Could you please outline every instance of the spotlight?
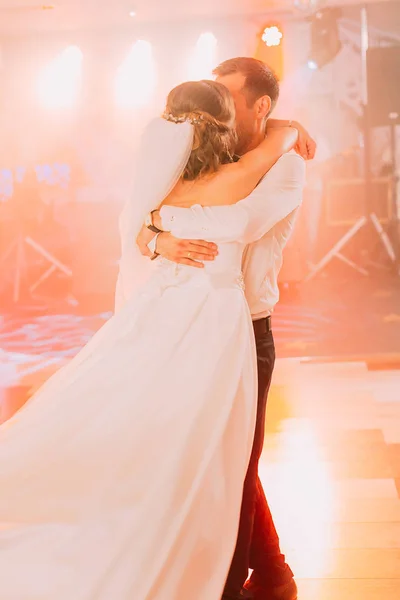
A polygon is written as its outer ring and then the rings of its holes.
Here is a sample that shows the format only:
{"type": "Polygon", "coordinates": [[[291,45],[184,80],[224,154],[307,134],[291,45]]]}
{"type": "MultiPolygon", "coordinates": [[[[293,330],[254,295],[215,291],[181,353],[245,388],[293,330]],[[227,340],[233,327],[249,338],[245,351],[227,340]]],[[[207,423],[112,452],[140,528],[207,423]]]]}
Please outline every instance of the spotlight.
{"type": "Polygon", "coordinates": [[[152,46],[148,41],[140,40],[135,43],[127,57],[118,70],[116,80],[115,96],[117,105],[122,108],[138,108],[146,106],[151,100],[156,84],[156,76],[152,46]]]}
{"type": "Polygon", "coordinates": [[[210,32],[207,32],[200,35],[196,44],[194,51],[190,60],[189,73],[189,79],[195,80],[208,79],[212,79],[212,72],[217,62],[217,39],[214,34],[210,32]]]}
{"type": "Polygon", "coordinates": [[[265,28],[262,37],[263,42],[269,47],[275,46],[279,46],[283,37],[283,34],[277,26],[273,25],[265,28]]]}
{"type": "Polygon", "coordinates": [[[327,8],[319,11],[314,14],[311,20],[311,54],[309,58],[308,64],[310,68],[321,68],[333,60],[342,48],[342,43],[340,39],[338,20],[341,15],[340,9],[331,9],[327,8]]]}
{"type": "Polygon", "coordinates": [[[129,13],[129,16],[133,18],[136,17],[136,13],[137,14],[135,10],[131,10],[129,13]]]}
{"type": "Polygon", "coordinates": [[[67,48],[58,56],[44,69],[40,75],[38,83],[38,93],[41,103],[47,108],[55,109],[70,108],[76,103],[80,91],[82,64],[83,57],[81,49],[76,46],[71,46],[67,48]]]}

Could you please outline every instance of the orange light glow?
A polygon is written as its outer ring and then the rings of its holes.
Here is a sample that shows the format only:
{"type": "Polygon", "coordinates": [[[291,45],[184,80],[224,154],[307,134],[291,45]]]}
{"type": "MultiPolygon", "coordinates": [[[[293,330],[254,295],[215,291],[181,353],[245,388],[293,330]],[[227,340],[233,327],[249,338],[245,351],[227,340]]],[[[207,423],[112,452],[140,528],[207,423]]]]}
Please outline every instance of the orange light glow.
{"type": "Polygon", "coordinates": [[[284,35],[281,27],[276,24],[268,24],[259,32],[257,47],[254,57],[264,62],[273,69],[280,80],[283,78],[284,66],[284,35]]]}

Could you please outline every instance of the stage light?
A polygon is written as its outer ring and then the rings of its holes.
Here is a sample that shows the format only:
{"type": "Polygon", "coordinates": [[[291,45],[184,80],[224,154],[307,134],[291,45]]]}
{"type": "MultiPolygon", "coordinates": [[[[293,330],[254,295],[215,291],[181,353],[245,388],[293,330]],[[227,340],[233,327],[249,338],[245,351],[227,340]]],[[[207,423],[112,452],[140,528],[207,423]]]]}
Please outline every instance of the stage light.
{"type": "Polygon", "coordinates": [[[133,18],[136,17],[136,13],[137,14],[135,10],[131,10],[129,13],[129,16],[133,18]]]}
{"type": "Polygon", "coordinates": [[[342,44],[339,32],[338,19],[341,15],[340,9],[332,9],[319,10],[312,18],[311,25],[311,51],[309,59],[309,67],[311,62],[317,66],[314,68],[321,68],[333,60],[342,48],[342,44]]]}
{"type": "Polygon", "coordinates": [[[212,78],[212,72],[217,62],[217,39],[214,34],[210,32],[202,33],[197,42],[189,63],[189,79],[193,80],[210,79],[212,78]]]}
{"type": "Polygon", "coordinates": [[[77,46],[71,46],[67,48],[58,56],[41,72],[38,82],[38,96],[40,101],[44,107],[52,109],[60,109],[73,107],[77,101],[80,92],[83,54],[77,46]]]}
{"type": "Polygon", "coordinates": [[[267,22],[259,32],[257,38],[257,45],[254,57],[268,65],[276,74],[279,80],[282,80],[284,72],[284,35],[282,27],[276,23],[267,22]]]}
{"type": "Polygon", "coordinates": [[[313,70],[317,70],[318,69],[318,65],[314,60],[310,59],[309,59],[307,64],[308,64],[309,69],[313,70]]]}
{"type": "Polygon", "coordinates": [[[274,26],[265,27],[262,37],[263,42],[269,47],[275,46],[279,46],[283,37],[283,34],[275,24],[274,26]]]}
{"type": "Polygon", "coordinates": [[[126,59],[118,70],[116,78],[115,98],[117,105],[121,108],[139,108],[147,105],[151,99],[155,89],[156,77],[152,46],[148,41],[140,40],[135,43],[126,59]]]}

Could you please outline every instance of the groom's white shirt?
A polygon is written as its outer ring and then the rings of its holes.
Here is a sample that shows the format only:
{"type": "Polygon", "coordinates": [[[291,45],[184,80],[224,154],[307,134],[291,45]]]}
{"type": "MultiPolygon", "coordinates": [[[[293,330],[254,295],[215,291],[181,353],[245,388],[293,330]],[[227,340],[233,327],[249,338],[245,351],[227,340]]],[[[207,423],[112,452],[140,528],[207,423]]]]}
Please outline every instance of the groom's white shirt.
{"type": "Polygon", "coordinates": [[[284,248],[293,230],[298,210],[302,202],[305,179],[305,162],[300,156],[293,152],[282,156],[266,175],[251,195],[242,202],[249,212],[254,228],[258,227],[262,236],[259,240],[247,246],[243,259],[243,269],[246,294],[253,320],[259,319],[271,315],[275,306],[279,300],[278,276],[282,266],[284,248]]]}
{"type": "MultiPolygon", "coordinates": [[[[243,269],[246,294],[253,320],[259,319],[270,315],[279,299],[278,276],[283,260],[283,250],[293,230],[297,212],[301,204],[305,179],[305,161],[293,151],[282,156],[270,170],[251,194],[245,199],[236,204],[219,208],[220,217],[234,221],[239,217],[247,220],[246,231],[251,239],[258,239],[246,247],[243,258],[243,269]]],[[[163,206],[160,213],[164,224],[173,222],[175,231],[180,229],[188,231],[187,211],[183,211],[171,206],[163,206]]],[[[196,224],[199,225],[199,219],[204,219],[203,230],[210,234],[210,214],[208,210],[196,206],[196,224]]]]}

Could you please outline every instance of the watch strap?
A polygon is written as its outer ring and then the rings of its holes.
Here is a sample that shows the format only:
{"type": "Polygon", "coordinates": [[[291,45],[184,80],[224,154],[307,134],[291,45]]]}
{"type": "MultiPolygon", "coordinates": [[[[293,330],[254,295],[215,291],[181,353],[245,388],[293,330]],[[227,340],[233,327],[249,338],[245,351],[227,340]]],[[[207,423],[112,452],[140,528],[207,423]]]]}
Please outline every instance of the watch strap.
{"type": "Polygon", "coordinates": [[[156,233],[157,234],[162,232],[163,231],[159,229],[155,226],[151,224],[145,226],[154,233],[156,233]]]}
{"type": "Polygon", "coordinates": [[[161,230],[156,227],[153,223],[153,213],[156,211],[151,211],[147,216],[145,220],[145,225],[148,229],[154,233],[161,233],[161,230]]]}

